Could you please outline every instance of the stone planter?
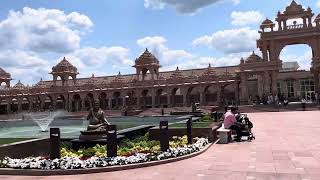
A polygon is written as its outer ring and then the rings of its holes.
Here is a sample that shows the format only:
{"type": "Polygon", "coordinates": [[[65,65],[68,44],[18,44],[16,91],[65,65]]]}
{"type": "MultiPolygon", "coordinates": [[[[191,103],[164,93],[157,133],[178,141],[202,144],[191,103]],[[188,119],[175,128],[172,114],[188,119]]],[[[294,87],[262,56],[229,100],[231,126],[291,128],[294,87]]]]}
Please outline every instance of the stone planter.
{"type": "MultiPolygon", "coordinates": [[[[197,137],[201,137],[208,138],[209,142],[214,142],[218,139],[217,134],[217,128],[218,130],[221,126],[221,124],[218,124],[217,126],[202,128],[192,128],[192,134],[193,138],[197,137]]],[[[169,128],[169,138],[171,138],[174,136],[182,136],[187,134],[187,128],[169,128]]],[[[150,140],[159,140],[160,134],[160,132],[159,127],[156,127],[149,129],[149,136],[150,140]]]]}

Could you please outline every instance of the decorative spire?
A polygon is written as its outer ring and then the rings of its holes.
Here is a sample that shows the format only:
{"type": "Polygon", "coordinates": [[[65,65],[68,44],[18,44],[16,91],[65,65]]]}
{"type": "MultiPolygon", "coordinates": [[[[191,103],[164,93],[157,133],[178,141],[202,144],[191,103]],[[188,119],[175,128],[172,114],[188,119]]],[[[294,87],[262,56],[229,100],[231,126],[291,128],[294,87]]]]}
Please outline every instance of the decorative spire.
{"type": "Polygon", "coordinates": [[[177,65],[176,70],[177,71],[179,71],[179,67],[177,65]]]}
{"type": "Polygon", "coordinates": [[[211,64],[210,62],[208,68],[211,68],[211,64]]]}
{"type": "Polygon", "coordinates": [[[120,70],[118,73],[118,76],[122,75],[121,74],[120,70]]]}
{"type": "Polygon", "coordinates": [[[290,5],[291,6],[296,6],[297,4],[295,0],[293,0],[290,5]]]}
{"type": "Polygon", "coordinates": [[[94,78],[95,76],[93,73],[91,77],[94,78]]]}

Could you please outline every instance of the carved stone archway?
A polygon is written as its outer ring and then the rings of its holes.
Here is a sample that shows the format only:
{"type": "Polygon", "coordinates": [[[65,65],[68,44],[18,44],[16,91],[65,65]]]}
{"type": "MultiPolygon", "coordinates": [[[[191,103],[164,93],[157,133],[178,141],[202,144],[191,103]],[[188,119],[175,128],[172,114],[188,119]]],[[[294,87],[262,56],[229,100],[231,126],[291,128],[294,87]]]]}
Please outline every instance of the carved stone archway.
{"type": "MultiPolygon", "coordinates": [[[[286,8],[284,12],[278,12],[276,20],[278,25],[278,29],[274,29],[275,23],[268,19],[265,20],[261,25],[260,38],[257,42],[257,47],[261,50],[262,54],[263,61],[269,62],[265,64],[275,65],[272,71],[279,71],[281,67],[281,62],[279,58],[281,52],[283,48],[289,45],[301,44],[305,44],[310,46],[312,50],[312,65],[311,70],[314,75],[315,87],[316,92],[319,93],[320,91],[319,83],[320,63],[320,13],[314,20],[315,24],[312,23],[312,18],[314,14],[309,6],[307,9],[304,8],[293,0],[290,5],[286,8]],[[288,25],[288,20],[294,20],[292,25],[288,25]],[[302,20],[302,24],[298,24],[297,19],[302,20]]],[[[273,73],[271,78],[276,78],[278,73],[273,73]]],[[[273,92],[277,91],[274,86],[272,86],[273,92]]]]}

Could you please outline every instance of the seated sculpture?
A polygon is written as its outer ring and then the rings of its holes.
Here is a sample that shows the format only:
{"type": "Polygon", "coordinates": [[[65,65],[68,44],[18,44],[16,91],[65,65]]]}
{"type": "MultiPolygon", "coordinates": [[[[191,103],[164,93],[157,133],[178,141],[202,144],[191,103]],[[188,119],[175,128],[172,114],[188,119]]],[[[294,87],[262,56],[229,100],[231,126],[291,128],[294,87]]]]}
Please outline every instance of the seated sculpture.
{"type": "Polygon", "coordinates": [[[104,111],[100,108],[100,104],[99,102],[95,102],[94,107],[92,109],[91,108],[87,117],[87,120],[89,120],[89,124],[87,128],[87,131],[104,131],[106,130],[106,126],[110,124],[107,120],[106,120],[104,111]]]}

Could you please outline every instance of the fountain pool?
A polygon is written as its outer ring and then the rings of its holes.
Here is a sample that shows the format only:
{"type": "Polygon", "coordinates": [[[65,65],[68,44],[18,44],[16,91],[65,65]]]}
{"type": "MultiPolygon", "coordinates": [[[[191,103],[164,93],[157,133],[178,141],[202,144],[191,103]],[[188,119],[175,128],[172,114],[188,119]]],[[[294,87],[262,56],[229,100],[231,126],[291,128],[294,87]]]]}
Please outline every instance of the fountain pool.
{"type": "MultiPolygon", "coordinates": [[[[0,138],[36,138],[49,137],[49,132],[43,131],[36,122],[30,119],[25,120],[18,120],[0,121],[0,138]]],[[[182,120],[173,116],[169,116],[167,117],[116,117],[108,118],[108,121],[112,124],[117,125],[117,129],[119,130],[137,126],[144,125],[154,125],[152,124],[158,125],[160,120],[168,120],[171,124],[182,120]]],[[[50,124],[48,128],[55,127],[60,128],[61,136],[63,138],[76,138],[80,135],[80,131],[86,129],[88,122],[86,119],[67,119],[55,118],[50,124]]]]}

